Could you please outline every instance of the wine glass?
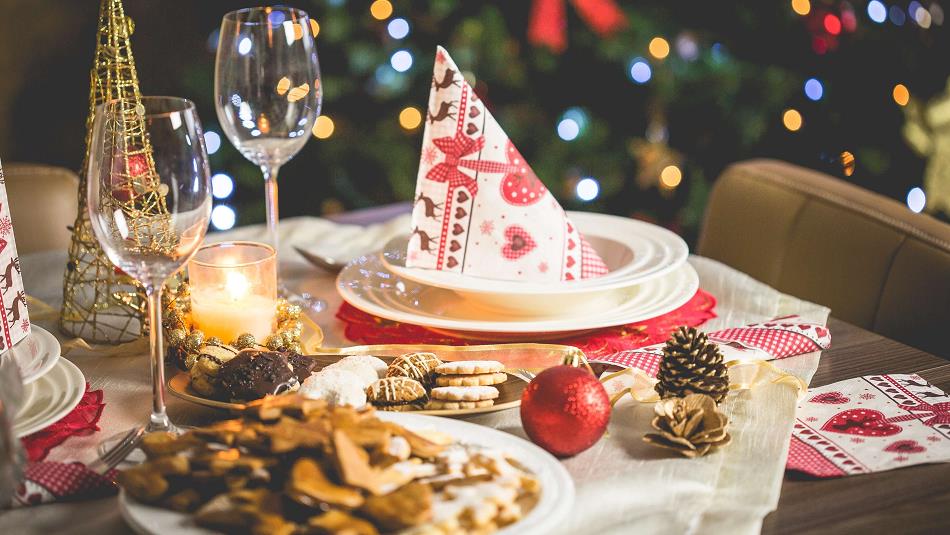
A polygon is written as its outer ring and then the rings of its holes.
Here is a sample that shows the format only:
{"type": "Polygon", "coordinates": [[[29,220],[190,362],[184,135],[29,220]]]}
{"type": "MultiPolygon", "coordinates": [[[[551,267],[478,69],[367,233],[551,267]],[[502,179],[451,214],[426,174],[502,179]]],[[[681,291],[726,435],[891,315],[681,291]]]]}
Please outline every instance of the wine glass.
{"type": "Polygon", "coordinates": [[[226,13],[222,21],[215,65],[215,103],[218,118],[227,137],[243,156],[261,168],[264,177],[268,235],[270,243],[278,250],[278,200],[277,177],[280,166],[297,154],[307,141],[321,106],[322,92],[318,59],[314,41],[317,26],[303,10],[286,7],[254,7],[226,13]]]}
{"type": "Polygon", "coordinates": [[[203,132],[195,106],[191,101],[173,97],[142,97],[139,101],[128,99],[112,100],[97,107],[93,125],[88,174],[88,207],[93,230],[103,250],[114,265],[135,279],[144,287],[147,297],[151,356],[152,410],[146,429],[150,431],[177,431],[165,412],[164,387],[164,357],[161,314],[161,295],[163,284],[194,255],[206,234],[212,204],[210,176],[203,132]]]}

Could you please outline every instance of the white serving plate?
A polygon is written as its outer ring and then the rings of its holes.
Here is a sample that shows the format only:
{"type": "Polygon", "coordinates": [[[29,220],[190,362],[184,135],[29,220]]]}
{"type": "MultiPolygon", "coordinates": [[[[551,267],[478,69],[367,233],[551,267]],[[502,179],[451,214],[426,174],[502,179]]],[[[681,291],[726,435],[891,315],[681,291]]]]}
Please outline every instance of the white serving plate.
{"type": "Polygon", "coordinates": [[[14,419],[14,436],[20,438],[41,430],[58,421],[77,406],[85,392],[85,379],[78,367],[67,359],[59,359],[51,370],[32,383],[24,387],[23,404],[14,419]]]}
{"type": "MultiPolygon", "coordinates": [[[[555,458],[534,444],[508,433],[460,420],[404,413],[392,413],[378,412],[376,416],[414,430],[435,430],[450,434],[463,443],[500,450],[518,461],[539,479],[542,490],[540,499],[534,508],[522,520],[499,531],[500,535],[549,533],[566,520],[571,512],[575,493],[573,481],[563,465],[555,458]]],[[[136,533],[148,535],[164,535],[172,533],[183,535],[211,535],[218,533],[196,526],[187,515],[173,511],[144,505],[133,500],[122,490],[119,496],[119,505],[122,516],[136,533]]]]}
{"type": "Polygon", "coordinates": [[[563,303],[566,296],[574,297],[574,305],[588,311],[602,308],[607,291],[641,284],[671,272],[685,263],[689,253],[687,245],[680,237],[668,230],[653,224],[618,216],[583,212],[569,212],[571,219],[608,266],[610,273],[597,278],[547,283],[495,280],[444,271],[405,267],[408,236],[394,238],[384,248],[382,254],[384,263],[395,274],[404,279],[439,288],[455,291],[470,301],[502,311],[512,311],[541,314],[563,303]]]}
{"type": "Polygon", "coordinates": [[[441,330],[534,335],[549,333],[566,333],[620,325],[653,318],[671,311],[686,303],[697,291],[699,285],[696,271],[687,263],[667,274],[641,285],[611,290],[606,305],[594,313],[577,306],[577,298],[568,295],[545,315],[535,315],[501,311],[470,300],[452,291],[404,280],[390,272],[377,255],[367,255],[354,260],[343,269],[337,279],[337,289],[345,301],[362,311],[391,320],[441,330]]]}
{"type": "Polygon", "coordinates": [[[32,325],[30,334],[15,345],[11,350],[9,354],[19,369],[24,385],[32,383],[52,369],[60,358],[61,347],[57,339],[48,331],[36,325],[32,325]]]}

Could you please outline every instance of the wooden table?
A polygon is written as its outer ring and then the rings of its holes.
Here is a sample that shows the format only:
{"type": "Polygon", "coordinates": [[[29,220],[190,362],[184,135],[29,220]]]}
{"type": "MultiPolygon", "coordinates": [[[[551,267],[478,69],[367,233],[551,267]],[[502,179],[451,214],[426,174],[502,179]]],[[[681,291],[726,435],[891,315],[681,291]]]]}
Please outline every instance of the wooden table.
{"type": "MultiPolygon", "coordinates": [[[[782,489],[778,509],[765,518],[762,533],[931,533],[950,533],[950,463],[920,465],[878,473],[831,479],[818,479],[787,474],[782,489]]],[[[816,387],[855,377],[880,373],[916,373],[944,391],[950,391],[950,362],[831,317],[829,324],[833,337],[832,347],[822,353],[820,364],[810,386],[816,387]]]]}

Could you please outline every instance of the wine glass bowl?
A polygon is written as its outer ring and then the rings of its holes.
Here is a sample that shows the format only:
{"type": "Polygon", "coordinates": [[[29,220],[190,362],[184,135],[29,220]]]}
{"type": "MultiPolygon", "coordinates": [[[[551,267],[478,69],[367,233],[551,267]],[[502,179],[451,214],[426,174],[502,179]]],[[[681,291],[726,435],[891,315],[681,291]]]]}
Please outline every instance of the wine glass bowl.
{"type": "Polygon", "coordinates": [[[175,430],[165,414],[164,393],[164,352],[162,347],[161,292],[164,282],[187,262],[197,251],[206,232],[212,204],[210,176],[203,133],[194,103],[177,97],[142,97],[109,101],[97,107],[92,129],[90,156],[87,172],[87,199],[92,229],[102,249],[116,267],[141,283],[147,296],[153,395],[153,406],[148,430],[175,430]]]}
{"type": "Polygon", "coordinates": [[[218,118],[225,135],[244,157],[261,168],[264,175],[268,230],[272,244],[277,248],[277,174],[280,167],[300,151],[307,141],[321,106],[322,98],[319,64],[314,41],[316,26],[303,10],[285,7],[254,7],[226,13],[222,21],[215,63],[215,105],[218,118]]]}

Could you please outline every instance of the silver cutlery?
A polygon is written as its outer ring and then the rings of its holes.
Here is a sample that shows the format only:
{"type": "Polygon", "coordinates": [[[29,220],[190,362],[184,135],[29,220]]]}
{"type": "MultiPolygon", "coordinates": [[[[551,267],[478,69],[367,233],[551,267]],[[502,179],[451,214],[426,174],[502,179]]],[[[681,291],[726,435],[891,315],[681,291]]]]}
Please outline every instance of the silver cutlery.
{"type": "Polygon", "coordinates": [[[324,255],[313,253],[294,245],[294,250],[307,260],[311,264],[332,273],[336,273],[342,270],[346,266],[347,262],[343,260],[337,259],[324,255]]]}
{"type": "Polygon", "coordinates": [[[100,475],[104,475],[117,466],[128,457],[130,453],[136,449],[146,433],[145,427],[141,426],[132,429],[113,447],[100,455],[100,457],[87,465],[88,469],[100,475]]]}
{"type": "Polygon", "coordinates": [[[526,382],[531,382],[536,376],[536,374],[528,370],[524,369],[519,369],[514,372],[511,372],[512,374],[526,382]]]}

